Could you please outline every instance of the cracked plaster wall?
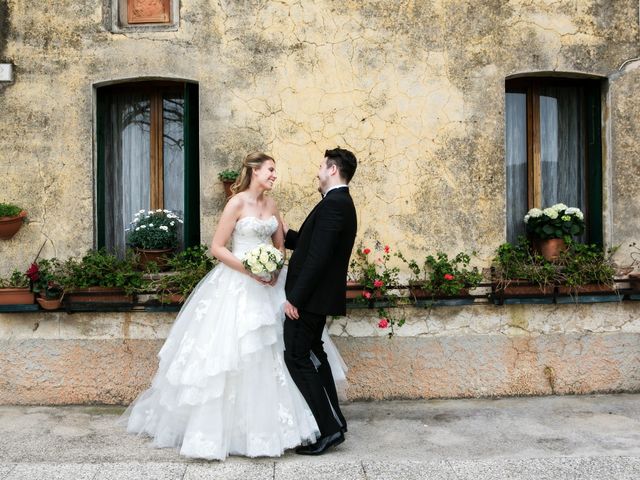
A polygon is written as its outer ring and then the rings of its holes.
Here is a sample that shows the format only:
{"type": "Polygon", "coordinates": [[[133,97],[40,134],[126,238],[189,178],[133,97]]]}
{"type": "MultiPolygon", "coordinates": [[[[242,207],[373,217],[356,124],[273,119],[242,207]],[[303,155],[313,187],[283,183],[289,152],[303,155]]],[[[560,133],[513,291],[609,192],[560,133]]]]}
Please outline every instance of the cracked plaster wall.
{"type": "MultiPolygon", "coordinates": [[[[361,162],[352,187],[359,213],[361,238],[378,237],[405,250],[477,250],[484,265],[505,236],[504,119],[504,78],[513,74],[541,71],[579,72],[608,77],[627,59],[638,56],[638,3],[634,0],[497,1],[446,0],[385,2],[381,0],[335,1],[232,1],[182,0],[179,31],[111,34],[103,26],[103,2],[56,0],[44,2],[0,0],[0,14],[8,13],[0,24],[0,54],[15,64],[15,83],[0,90],[0,201],[16,202],[29,211],[29,222],[12,241],[0,241],[0,275],[27,264],[47,238],[43,256],[75,256],[93,245],[93,109],[93,84],[127,78],[164,77],[194,80],[200,84],[200,128],[202,239],[208,242],[223,204],[223,195],[215,174],[225,167],[237,165],[246,152],[262,148],[277,158],[280,179],[274,193],[291,226],[299,224],[318,199],[314,177],[323,150],[338,145],[354,150],[361,162]]],[[[630,222],[625,215],[637,213],[638,186],[637,143],[637,75],[636,71],[621,74],[612,86],[610,113],[613,165],[608,211],[611,215],[611,239],[624,243],[640,237],[638,222],[630,222]]]]}

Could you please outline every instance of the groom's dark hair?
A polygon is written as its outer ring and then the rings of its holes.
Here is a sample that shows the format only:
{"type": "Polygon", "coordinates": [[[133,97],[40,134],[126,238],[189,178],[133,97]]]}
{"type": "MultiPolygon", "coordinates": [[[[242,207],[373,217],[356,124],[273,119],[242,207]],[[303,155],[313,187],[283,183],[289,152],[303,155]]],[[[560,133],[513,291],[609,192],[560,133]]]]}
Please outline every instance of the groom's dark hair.
{"type": "Polygon", "coordinates": [[[334,149],[325,151],[325,156],[327,159],[327,165],[336,165],[341,177],[348,183],[350,182],[357,168],[357,160],[354,154],[347,150],[338,147],[334,149]]]}

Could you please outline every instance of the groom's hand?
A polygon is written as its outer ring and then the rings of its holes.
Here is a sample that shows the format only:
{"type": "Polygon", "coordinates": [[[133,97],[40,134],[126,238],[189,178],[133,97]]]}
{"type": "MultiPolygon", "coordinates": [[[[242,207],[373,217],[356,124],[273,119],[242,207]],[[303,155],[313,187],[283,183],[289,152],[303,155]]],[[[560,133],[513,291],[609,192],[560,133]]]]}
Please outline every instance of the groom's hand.
{"type": "Polygon", "coordinates": [[[299,319],[299,314],[298,309],[294,306],[288,301],[285,301],[284,307],[284,311],[287,317],[293,320],[295,320],[299,319]]]}

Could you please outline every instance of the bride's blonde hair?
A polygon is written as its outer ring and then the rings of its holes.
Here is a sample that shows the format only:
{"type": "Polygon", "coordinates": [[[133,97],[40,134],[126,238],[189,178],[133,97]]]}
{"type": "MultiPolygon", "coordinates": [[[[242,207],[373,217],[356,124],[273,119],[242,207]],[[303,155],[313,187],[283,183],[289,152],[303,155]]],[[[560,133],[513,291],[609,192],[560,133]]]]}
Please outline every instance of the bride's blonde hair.
{"type": "Polygon", "coordinates": [[[248,189],[251,181],[253,169],[258,168],[266,161],[270,160],[275,163],[275,160],[270,156],[261,152],[252,152],[247,155],[243,162],[243,165],[239,176],[231,187],[232,196],[234,195],[248,189]]]}

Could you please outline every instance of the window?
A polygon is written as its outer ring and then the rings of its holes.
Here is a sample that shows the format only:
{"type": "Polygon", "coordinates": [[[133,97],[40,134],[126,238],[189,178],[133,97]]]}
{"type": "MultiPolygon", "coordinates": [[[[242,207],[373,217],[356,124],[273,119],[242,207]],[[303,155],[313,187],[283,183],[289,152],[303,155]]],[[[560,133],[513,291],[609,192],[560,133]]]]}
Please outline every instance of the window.
{"type": "Polygon", "coordinates": [[[545,207],[560,203],[579,208],[585,213],[586,231],[580,241],[602,244],[602,173],[601,112],[600,81],[537,77],[506,80],[505,118],[505,139],[507,186],[507,239],[512,242],[525,233],[523,218],[529,208],[545,207]]]}
{"type": "Polygon", "coordinates": [[[98,154],[97,175],[97,244],[123,256],[126,248],[125,231],[136,212],[142,209],[166,209],[174,211],[184,218],[184,230],[180,240],[180,247],[191,246],[199,243],[199,210],[197,85],[181,83],[140,82],[99,88],[97,92],[98,102],[97,121],[98,154]]]}

